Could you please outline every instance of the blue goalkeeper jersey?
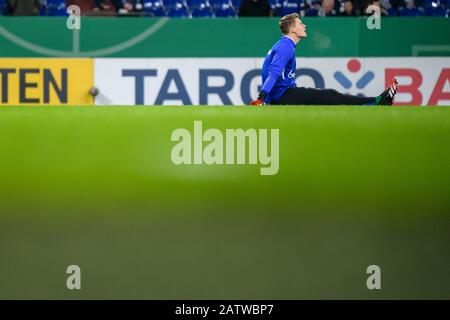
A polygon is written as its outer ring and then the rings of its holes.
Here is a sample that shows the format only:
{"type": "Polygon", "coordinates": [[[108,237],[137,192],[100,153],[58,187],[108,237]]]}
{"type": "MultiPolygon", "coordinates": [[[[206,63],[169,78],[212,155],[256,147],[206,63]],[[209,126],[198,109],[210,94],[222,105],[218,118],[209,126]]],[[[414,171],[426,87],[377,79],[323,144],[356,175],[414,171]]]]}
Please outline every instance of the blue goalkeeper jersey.
{"type": "Polygon", "coordinates": [[[276,102],[288,88],[296,87],[295,77],[296,67],[296,54],[295,56],[296,45],[293,40],[285,36],[283,36],[269,51],[265,58],[262,69],[262,77],[263,85],[261,90],[266,96],[263,102],[267,103],[276,102]]]}

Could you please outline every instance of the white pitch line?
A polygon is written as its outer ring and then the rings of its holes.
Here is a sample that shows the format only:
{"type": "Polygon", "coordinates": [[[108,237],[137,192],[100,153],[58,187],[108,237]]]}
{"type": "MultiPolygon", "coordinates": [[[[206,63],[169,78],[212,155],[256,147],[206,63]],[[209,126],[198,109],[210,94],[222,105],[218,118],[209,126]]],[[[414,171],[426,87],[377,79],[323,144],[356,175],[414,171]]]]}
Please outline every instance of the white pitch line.
{"type": "Polygon", "coordinates": [[[21,47],[33,52],[47,56],[56,57],[92,57],[107,56],[127,49],[141,42],[152,35],[165,25],[169,20],[169,18],[162,18],[143,32],[124,42],[104,49],[82,52],[76,52],[56,50],[36,45],[15,35],[0,25],[0,35],[4,36],[7,39],[21,47]]]}
{"type": "Polygon", "coordinates": [[[413,45],[412,48],[412,56],[413,56],[417,57],[419,52],[450,52],[450,46],[446,45],[413,45]]]}

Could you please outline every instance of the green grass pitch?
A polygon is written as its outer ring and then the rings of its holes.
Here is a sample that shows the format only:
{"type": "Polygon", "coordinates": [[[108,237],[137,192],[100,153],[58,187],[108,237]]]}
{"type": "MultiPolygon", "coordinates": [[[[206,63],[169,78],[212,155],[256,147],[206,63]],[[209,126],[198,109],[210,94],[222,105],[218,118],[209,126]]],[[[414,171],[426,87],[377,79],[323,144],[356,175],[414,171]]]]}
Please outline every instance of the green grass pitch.
{"type": "Polygon", "coordinates": [[[287,298],[449,298],[450,184],[450,107],[361,107],[341,106],[255,107],[167,106],[143,107],[73,107],[0,107],[0,298],[287,298]],[[252,128],[276,128],[280,130],[280,166],[277,176],[260,176],[258,165],[173,165],[170,156],[174,142],[169,141],[172,131],[178,128],[193,129],[194,120],[203,120],[203,129],[252,128]],[[65,267],[77,263],[82,269],[82,291],[68,291],[65,286],[65,267]],[[383,277],[381,292],[366,289],[366,267],[372,264],[380,265],[383,277]]]}

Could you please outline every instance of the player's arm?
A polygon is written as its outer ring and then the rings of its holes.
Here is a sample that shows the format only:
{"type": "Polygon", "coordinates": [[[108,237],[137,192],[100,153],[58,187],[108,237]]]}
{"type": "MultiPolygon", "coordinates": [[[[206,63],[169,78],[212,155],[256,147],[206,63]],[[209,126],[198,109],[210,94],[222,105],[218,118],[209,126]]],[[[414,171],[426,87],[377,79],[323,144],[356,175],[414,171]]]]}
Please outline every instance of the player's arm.
{"type": "Polygon", "coordinates": [[[281,74],[285,68],[286,65],[290,58],[289,49],[284,47],[280,47],[278,51],[275,54],[268,71],[268,76],[265,81],[262,87],[257,99],[252,102],[251,101],[251,105],[263,105],[265,98],[272,89],[281,74]]]}

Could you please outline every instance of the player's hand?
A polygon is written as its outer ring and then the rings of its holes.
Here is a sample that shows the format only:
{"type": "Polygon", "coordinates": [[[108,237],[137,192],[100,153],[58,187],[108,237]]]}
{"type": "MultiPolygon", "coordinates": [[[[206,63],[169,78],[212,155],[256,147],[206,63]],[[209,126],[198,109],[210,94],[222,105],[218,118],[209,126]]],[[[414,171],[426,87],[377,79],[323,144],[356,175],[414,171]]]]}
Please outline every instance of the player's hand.
{"type": "Polygon", "coordinates": [[[255,106],[261,106],[265,104],[264,99],[266,95],[262,92],[260,92],[256,100],[252,101],[250,104],[250,105],[255,106]]]}
{"type": "Polygon", "coordinates": [[[264,101],[258,98],[258,99],[255,100],[250,103],[250,105],[255,106],[260,106],[264,105],[264,101]]]}

